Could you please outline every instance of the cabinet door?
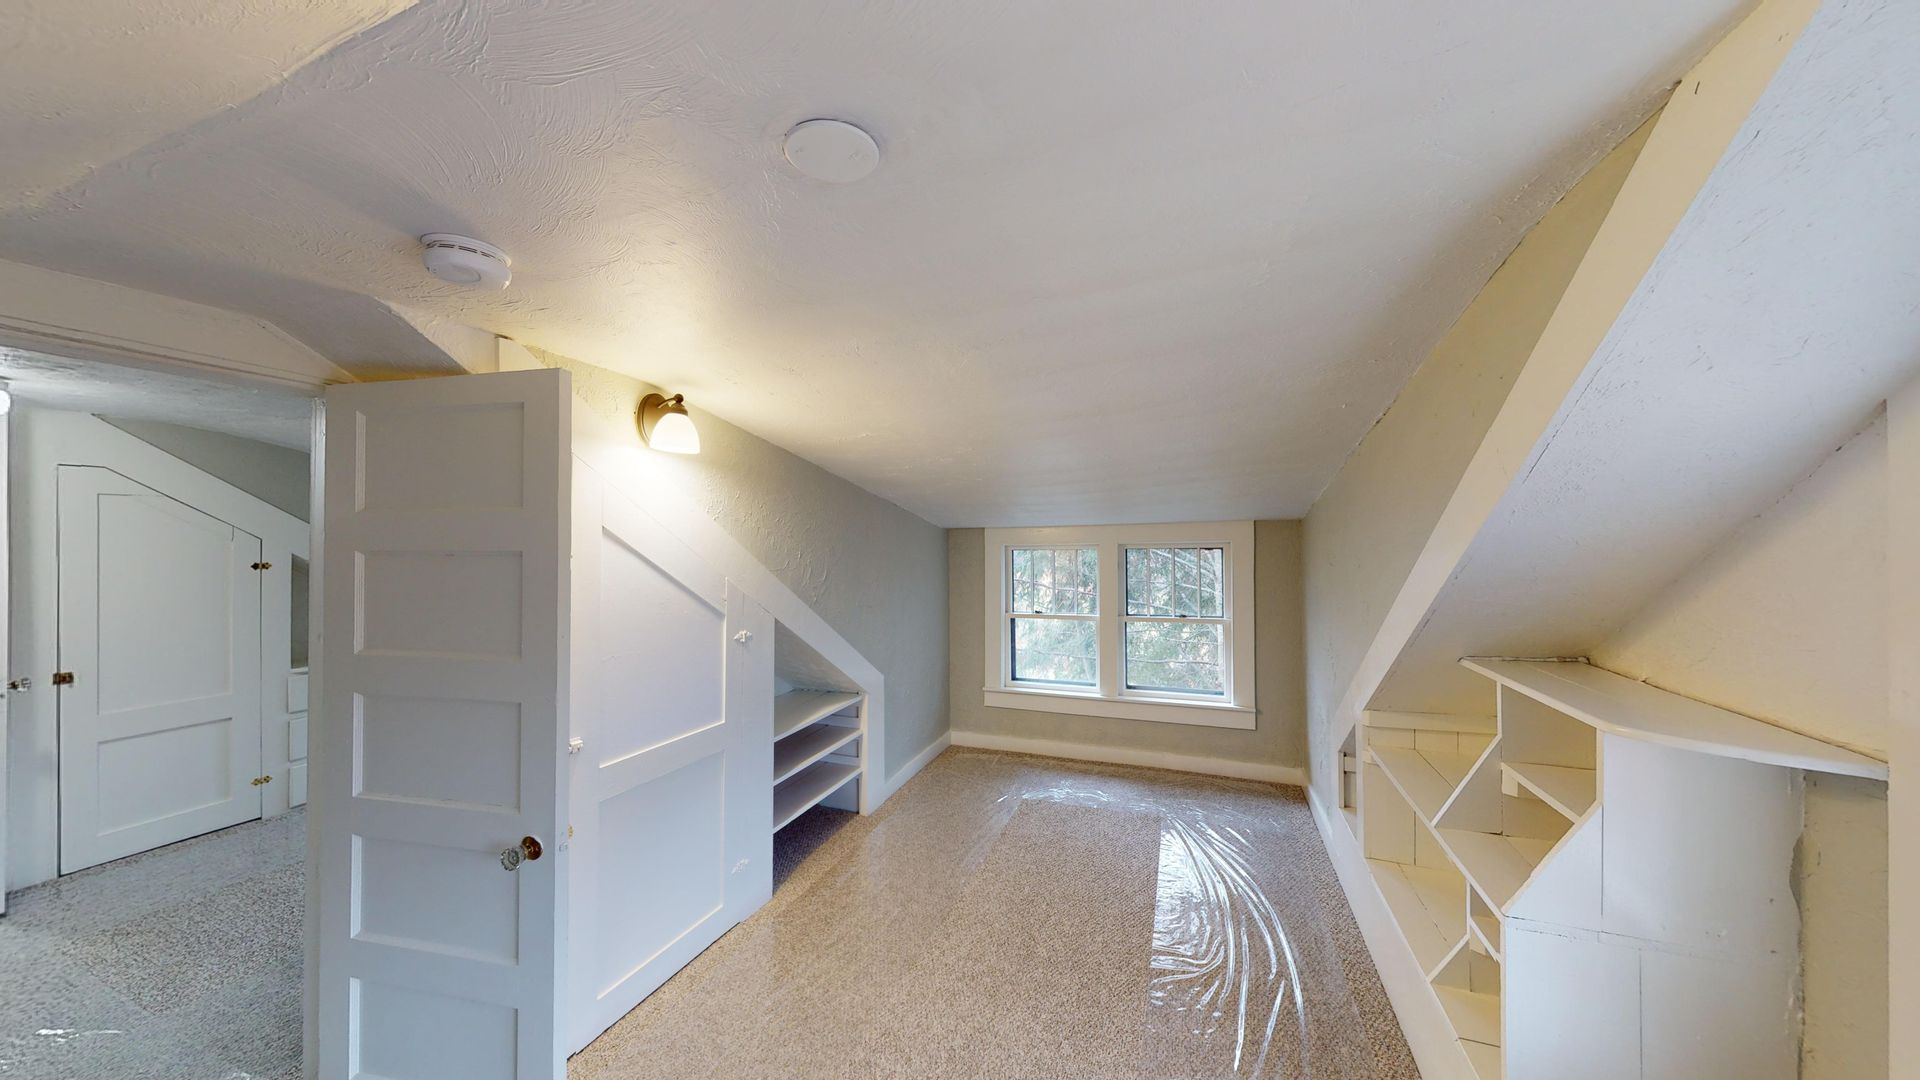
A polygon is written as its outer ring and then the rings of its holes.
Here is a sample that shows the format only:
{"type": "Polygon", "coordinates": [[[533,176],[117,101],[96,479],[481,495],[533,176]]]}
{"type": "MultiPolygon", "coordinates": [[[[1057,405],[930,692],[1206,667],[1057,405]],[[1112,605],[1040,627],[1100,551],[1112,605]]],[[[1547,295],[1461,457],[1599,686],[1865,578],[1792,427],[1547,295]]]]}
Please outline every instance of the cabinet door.
{"type": "Polygon", "coordinates": [[[575,466],[574,553],[574,734],[581,742],[573,764],[573,1048],[583,1047],[769,897],[771,882],[773,619],[756,603],[582,461],[575,466]]]}

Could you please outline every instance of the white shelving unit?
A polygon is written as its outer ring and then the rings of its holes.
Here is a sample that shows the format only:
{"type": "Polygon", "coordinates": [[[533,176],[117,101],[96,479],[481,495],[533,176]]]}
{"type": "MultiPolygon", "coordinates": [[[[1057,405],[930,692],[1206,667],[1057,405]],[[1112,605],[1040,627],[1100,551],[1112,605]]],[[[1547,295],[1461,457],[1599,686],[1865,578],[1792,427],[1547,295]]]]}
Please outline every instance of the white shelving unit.
{"type": "Polygon", "coordinates": [[[776,833],[808,810],[824,802],[854,811],[859,808],[859,785],[864,775],[863,737],[865,730],[865,699],[863,693],[833,690],[792,689],[774,698],[773,799],[773,829],[776,833]]]}
{"type": "Polygon", "coordinates": [[[858,703],[861,697],[859,693],[849,692],[796,689],[779,695],[775,700],[775,713],[774,730],[776,740],[782,740],[803,729],[858,703]]]}
{"type": "Polygon", "coordinates": [[[1810,770],[1885,780],[1883,762],[1575,661],[1468,659],[1461,664],[1492,681],[1493,718],[1370,712],[1352,751],[1358,763],[1348,813],[1357,828],[1377,889],[1459,1041],[1463,1069],[1478,1078],[1647,1075],[1790,1079],[1798,1074],[1797,1038],[1781,1018],[1798,980],[1798,914],[1788,880],[1801,823],[1801,775],[1810,770]]]}

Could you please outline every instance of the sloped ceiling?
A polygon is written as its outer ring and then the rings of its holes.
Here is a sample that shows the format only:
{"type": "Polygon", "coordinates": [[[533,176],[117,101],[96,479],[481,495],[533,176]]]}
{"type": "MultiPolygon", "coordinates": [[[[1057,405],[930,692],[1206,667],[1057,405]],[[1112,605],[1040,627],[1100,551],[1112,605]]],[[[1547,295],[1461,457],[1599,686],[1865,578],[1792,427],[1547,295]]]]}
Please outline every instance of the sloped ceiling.
{"type": "MultiPolygon", "coordinates": [[[[384,343],[393,323],[479,326],[683,391],[698,404],[945,526],[1300,516],[1420,359],[1543,209],[1654,106],[1663,90],[1748,6],[1745,0],[1491,0],[1485,4],[1254,2],[1191,6],[1123,0],[956,4],[725,0],[697,4],[426,0],[354,37],[257,96],[36,197],[46,179],[0,180],[0,255],[264,315],[361,375],[432,366],[384,343]],[[841,188],[799,178],[780,158],[780,135],[811,116],[841,116],[871,130],[885,154],[872,178],[841,188]],[[414,237],[438,230],[473,233],[512,253],[516,279],[503,294],[465,294],[424,275],[414,237]]],[[[0,100],[15,92],[16,73],[0,68],[0,100]]],[[[122,80],[154,74],[130,62],[122,80]]]]}
{"type": "Polygon", "coordinates": [[[244,102],[280,82],[310,59],[410,5],[410,0],[11,0],[0,8],[0,86],[0,208],[31,206],[84,178],[93,168],[123,158],[160,138],[244,102]]]}

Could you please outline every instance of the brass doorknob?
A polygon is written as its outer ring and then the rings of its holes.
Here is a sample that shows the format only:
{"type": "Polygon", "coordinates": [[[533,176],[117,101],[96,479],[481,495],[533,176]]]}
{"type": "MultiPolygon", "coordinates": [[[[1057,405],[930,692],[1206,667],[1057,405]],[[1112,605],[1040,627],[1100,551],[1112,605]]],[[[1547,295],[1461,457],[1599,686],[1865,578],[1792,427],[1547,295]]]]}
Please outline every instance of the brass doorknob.
{"type": "Polygon", "coordinates": [[[544,851],[542,844],[535,836],[524,836],[517,847],[510,847],[500,852],[500,861],[503,869],[510,872],[518,869],[523,862],[540,859],[544,851]]]}

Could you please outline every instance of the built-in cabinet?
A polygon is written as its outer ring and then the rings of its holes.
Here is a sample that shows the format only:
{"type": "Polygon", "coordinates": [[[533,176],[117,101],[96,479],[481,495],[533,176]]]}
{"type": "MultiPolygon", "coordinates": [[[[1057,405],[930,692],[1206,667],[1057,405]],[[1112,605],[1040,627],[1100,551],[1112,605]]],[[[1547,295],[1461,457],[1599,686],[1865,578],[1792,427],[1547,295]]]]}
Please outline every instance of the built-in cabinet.
{"type": "Polygon", "coordinates": [[[1786,1078],[1798,1075],[1799,915],[1790,884],[1806,770],[1885,779],[1887,766],[1849,751],[1575,661],[1468,659],[1461,663],[1487,679],[1491,711],[1486,717],[1371,711],[1343,754],[1343,818],[1360,838],[1373,881],[1456,1036],[1465,1073],[1479,1077],[1551,1078],[1640,1076],[1786,1078]]]}

